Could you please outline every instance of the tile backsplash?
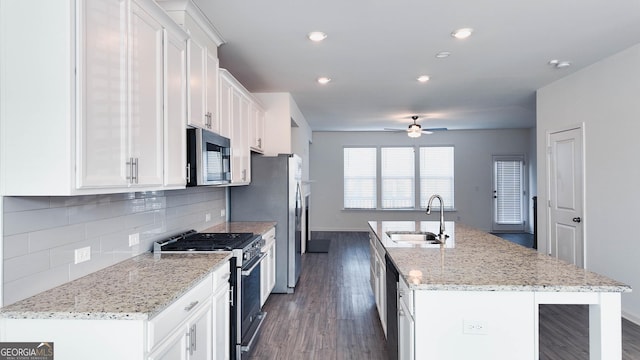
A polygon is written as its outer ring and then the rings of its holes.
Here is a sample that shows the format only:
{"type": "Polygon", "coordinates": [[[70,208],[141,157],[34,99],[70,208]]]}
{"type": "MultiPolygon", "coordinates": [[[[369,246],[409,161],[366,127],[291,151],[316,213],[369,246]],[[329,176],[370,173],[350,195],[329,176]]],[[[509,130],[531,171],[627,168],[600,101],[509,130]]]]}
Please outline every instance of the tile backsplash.
{"type": "Polygon", "coordinates": [[[4,268],[3,277],[4,295],[3,304],[7,305],[150,250],[154,241],[190,229],[202,230],[225,221],[225,217],[221,215],[221,210],[226,210],[226,188],[195,187],[182,190],[65,197],[3,197],[3,258],[4,268]],[[91,247],[91,257],[89,261],[75,264],[75,248],[91,247]],[[129,247],[129,234],[139,233],[139,244],[129,247]],[[205,221],[208,213],[211,220],[205,221]]]}

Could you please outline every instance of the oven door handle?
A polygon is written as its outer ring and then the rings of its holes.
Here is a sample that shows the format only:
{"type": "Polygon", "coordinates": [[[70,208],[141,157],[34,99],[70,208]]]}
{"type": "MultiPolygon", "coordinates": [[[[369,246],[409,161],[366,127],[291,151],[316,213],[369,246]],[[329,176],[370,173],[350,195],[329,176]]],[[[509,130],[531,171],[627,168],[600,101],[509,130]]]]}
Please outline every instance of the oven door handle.
{"type": "Polygon", "coordinates": [[[241,275],[243,276],[247,276],[251,274],[251,273],[261,262],[264,257],[266,257],[267,254],[266,253],[262,253],[259,258],[249,269],[243,270],[241,271],[241,275]]]}

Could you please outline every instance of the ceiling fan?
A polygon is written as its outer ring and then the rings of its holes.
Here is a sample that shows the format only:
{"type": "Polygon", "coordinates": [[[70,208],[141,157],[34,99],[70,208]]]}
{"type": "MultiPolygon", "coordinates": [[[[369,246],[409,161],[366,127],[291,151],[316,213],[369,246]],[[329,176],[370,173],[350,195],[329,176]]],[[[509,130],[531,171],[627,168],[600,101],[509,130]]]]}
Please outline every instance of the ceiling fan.
{"type": "Polygon", "coordinates": [[[402,132],[406,131],[408,136],[414,138],[420,137],[423,134],[431,134],[435,131],[440,131],[447,130],[447,128],[434,128],[422,129],[421,125],[416,123],[418,116],[414,115],[410,117],[413,121],[413,123],[409,125],[406,130],[385,128],[384,130],[389,131],[402,132]]]}

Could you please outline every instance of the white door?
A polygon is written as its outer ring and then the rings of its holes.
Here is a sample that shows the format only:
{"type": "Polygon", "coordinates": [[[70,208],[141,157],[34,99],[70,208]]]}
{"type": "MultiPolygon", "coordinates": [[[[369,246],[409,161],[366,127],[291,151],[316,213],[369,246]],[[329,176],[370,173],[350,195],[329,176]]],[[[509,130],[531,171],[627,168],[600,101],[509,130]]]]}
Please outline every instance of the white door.
{"type": "Polygon", "coordinates": [[[510,156],[493,156],[493,176],[494,180],[493,201],[493,220],[492,231],[523,232],[525,223],[525,198],[526,194],[525,190],[524,173],[524,156],[520,155],[514,155],[510,156]]]}
{"type": "Polygon", "coordinates": [[[583,211],[583,132],[581,127],[569,130],[557,132],[548,134],[548,161],[549,167],[548,171],[549,195],[549,247],[551,255],[580,267],[584,267],[584,240],[582,215],[583,211]]]}

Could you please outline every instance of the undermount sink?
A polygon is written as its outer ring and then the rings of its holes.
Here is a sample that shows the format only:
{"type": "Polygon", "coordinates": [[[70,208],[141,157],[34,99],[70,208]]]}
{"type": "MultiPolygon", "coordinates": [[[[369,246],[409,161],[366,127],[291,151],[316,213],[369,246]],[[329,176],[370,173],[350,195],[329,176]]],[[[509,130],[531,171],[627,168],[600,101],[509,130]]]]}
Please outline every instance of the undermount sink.
{"type": "Polygon", "coordinates": [[[388,231],[387,234],[389,238],[393,241],[398,243],[415,244],[440,244],[442,243],[436,234],[431,232],[411,231],[388,231]]]}

